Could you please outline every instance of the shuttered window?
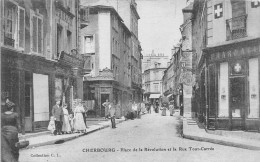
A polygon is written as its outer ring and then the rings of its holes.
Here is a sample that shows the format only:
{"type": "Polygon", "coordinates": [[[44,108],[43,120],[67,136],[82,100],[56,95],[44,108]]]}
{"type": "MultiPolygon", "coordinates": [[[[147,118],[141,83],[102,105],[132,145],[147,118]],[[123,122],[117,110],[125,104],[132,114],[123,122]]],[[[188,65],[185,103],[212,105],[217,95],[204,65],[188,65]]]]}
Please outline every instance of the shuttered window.
{"type": "Polygon", "coordinates": [[[37,54],[42,54],[43,52],[42,45],[43,47],[43,38],[42,40],[43,34],[43,29],[42,31],[43,26],[42,15],[38,14],[36,15],[32,10],[31,13],[31,52],[37,54]]]}
{"type": "Polygon", "coordinates": [[[18,47],[24,49],[25,45],[25,10],[23,8],[19,7],[18,10],[19,19],[18,22],[19,20],[18,24],[19,22],[18,30],[18,36],[19,42],[18,40],[19,44],[18,47]]]}

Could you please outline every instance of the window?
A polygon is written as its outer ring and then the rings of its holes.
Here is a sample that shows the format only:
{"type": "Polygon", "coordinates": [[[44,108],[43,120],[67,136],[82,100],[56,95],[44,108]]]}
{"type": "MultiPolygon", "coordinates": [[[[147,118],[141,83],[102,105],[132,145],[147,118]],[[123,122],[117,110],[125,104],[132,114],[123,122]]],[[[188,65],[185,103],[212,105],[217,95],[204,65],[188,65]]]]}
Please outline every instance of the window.
{"type": "Polygon", "coordinates": [[[154,90],[155,92],[159,92],[159,83],[153,83],[154,85],[154,90]]]}
{"type": "Polygon", "coordinates": [[[18,48],[20,48],[24,49],[25,45],[25,10],[23,8],[19,7],[18,8],[19,21],[18,19],[19,22],[17,23],[19,24],[18,29],[18,40],[19,40],[18,44],[18,48]]]}
{"type": "Polygon", "coordinates": [[[83,52],[88,53],[95,53],[95,47],[94,36],[92,35],[88,35],[86,36],[85,37],[85,51],[83,52]]]}
{"type": "Polygon", "coordinates": [[[15,4],[8,1],[6,1],[4,9],[4,21],[3,25],[4,41],[4,45],[6,45],[14,47],[20,49],[24,49],[25,37],[25,10],[15,4]]]}
{"type": "Polygon", "coordinates": [[[62,32],[63,28],[59,25],[57,25],[57,55],[58,57],[60,53],[62,48],[62,39],[63,41],[62,36],[62,32]]]}
{"type": "Polygon", "coordinates": [[[42,15],[39,14],[37,9],[37,11],[35,14],[32,10],[31,13],[31,24],[30,22],[31,28],[31,51],[32,53],[41,54],[43,51],[42,47],[43,45],[43,29],[42,31],[43,27],[42,19],[43,21],[42,15]]]}
{"type": "Polygon", "coordinates": [[[16,5],[12,4],[14,3],[7,2],[5,3],[4,14],[4,24],[3,28],[4,32],[4,44],[7,45],[14,47],[15,39],[15,28],[16,24],[15,23],[15,19],[16,5]]]}
{"type": "Polygon", "coordinates": [[[67,52],[68,50],[69,54],[72,49],[72,34],[68,29],[67,34],[67,52]]]}

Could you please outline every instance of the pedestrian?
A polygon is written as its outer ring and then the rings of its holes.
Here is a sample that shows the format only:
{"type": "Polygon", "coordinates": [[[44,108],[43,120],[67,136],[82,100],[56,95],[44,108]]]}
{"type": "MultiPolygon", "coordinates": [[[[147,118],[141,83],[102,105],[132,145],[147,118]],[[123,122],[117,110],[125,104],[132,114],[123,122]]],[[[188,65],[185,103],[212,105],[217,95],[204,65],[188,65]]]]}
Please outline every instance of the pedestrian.
{"type": "Polygon", "coordinates": [[[164,116],[166,116],[166,103],[163,103],[162,106],[162,111],[161,115],[164,116]]]}
{"type": "Polygon", "coordinates": [[[109,104],[109,112],[111,120],[111,124],[112,128],[116,128],[115,117],[116,113],[115,115],[116,111],[115,105],[116,106],[115,101],[114,100],[113,102],[109,104]]]}
{"type": "Polygon", "coordinates": [[[50,123],[49,121],[48,128],[47,128],[50,132],[51,130],[51,134],[56,135],[55,121],[54,116],[51,116],[50,119],[50,123]]]}
{"type": "Polygon", "coordinates": [[[141,102],[141,112],[144,114],[146,110],[145,107],[145,103],[143,102],[141,102]]]}
{"type": "Polygon", "coordinates": [[[67,133],[65,134],[71,133],[71,129],[69,121],[69,114],[67,109],[67,105],[65,102],[63,109],[63,119],[62,132],[67,133]]]}
{"type": "Polygon", "coordinates": [[[137,103],[137,118],[140,119],[141,117],[141,103],[137,103]]]}
{"type": "Polygon", "coordinates": [[[106,99],[106,102],[105,102],[101,105],[105,107],[105,119],[108,119],[109,117],[109,105],[110,103],[108,99],[106,99]]]}
{"type": "Polygon", "coordinates": [[[174,101],[170,102],[169,108],[170,112],[170,116],[173,116],[174,112],[174,106],[173,102],[174,101]]]}
{"type": "Polygon", "coordinates": [[[137,103],[136,105],[135,100],[132,105],[132,109],[134,114],[134,118],[138,117],[137,116],[137,103]]]}
{"type": "Polygon", "coordinates": [[[4,113],[1,114],[1,161],[4,162],[18,162],[19,156],[19,149],[18,144],[19,140],[18,136],[18,132],[20,129],[19,121],[18,116],[19,118],[18,113],[14,112],[15,104],[7,99],[5,103],[3,101],[3,105],[0,105],[4,107],[4,113]]]}
{"type": "Polygon", "coordinates": [[[155,105],[155,113],[159,113],[159,100],[156,100],[155,105]]]}
{"type": "Polygon", "coordinates": [[[79,101],[77,106],[76,107],[74,111],[74,130],[76,133],[80,133],[80,132],[82,133],[86,131],[86,125],[85,125],[82,113],[86,112],[85,111],[82,104],[81,105],[81,101],[79,101]]]}
{"type": "Polygon", "coordinates": [[[56,103],[57,104],[53,106],[52,111],[52,116],[54,116],[56,131],[57,131],[57,135],[61,135],[62,134],[61,129],[62,131],[62,125],[63,111],[62,107],[60,105],[61,101],[60,103],[60,100],[57,100],[56,103]]]}
{"type": "Polygon", "coordinates": [[[69,123],[71,128],[71,132],[74,132],[74,119],[73,114],[69,114],[69,123]]]}
{"type": "Polygon", "coordinates": [[[152,110],[151,105],[151,103],[149,101],[146,105],[147,109],[147,111],[150,115],[151,113],[151,108],[152,110]]]}

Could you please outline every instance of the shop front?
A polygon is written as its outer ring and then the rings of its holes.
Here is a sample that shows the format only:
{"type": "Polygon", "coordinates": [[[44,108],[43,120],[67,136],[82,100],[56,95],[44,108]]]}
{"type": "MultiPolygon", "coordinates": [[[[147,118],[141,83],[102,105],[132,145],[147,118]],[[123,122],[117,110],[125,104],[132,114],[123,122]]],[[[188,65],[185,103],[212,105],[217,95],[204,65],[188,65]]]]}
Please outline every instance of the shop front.
{"type": "Polygon", "coordinates": [[[206,100],[206,114],[207,118],[206,121],[208,129],[220,129],[237,130],[256,131],[260,131],[260,122],[259,115],[260,117],[259,96],[259,87],[260,47],[260,40],[258,39],[248,41],[215,47],[205,49],[207,75],[206,84],[206,89],[207,93],[206,100]]]}
{"type": "MultiPolygon", "coordinates": [[[[1,66],[2,70],[1,77],[1,99],[4,100],[8,99],[15,103],[16,107],[15,111],[19,114],[20,125],[22,133],[29,132],[34,132],[46,130],[50,119],[52,107],[57,99],[62,100],[62,99],[70,105],[70,101],[72,94],[71,92],[74,91],[74,96],[79,96],[80,94],[78,89],[72,87],[80,87],[80,81],[83,82],[83,79],[78,75],[73,74],[72,67],[67,64],[62,63],[62,60],[55,61],[47,60],[43,57],[34,55],[28,55],[2,47],[2,51],[1,66]]],[[[79,68],[82,65],[80,60],[79,64],[71,63],[74,67],[76,64],[79,68]]]]}

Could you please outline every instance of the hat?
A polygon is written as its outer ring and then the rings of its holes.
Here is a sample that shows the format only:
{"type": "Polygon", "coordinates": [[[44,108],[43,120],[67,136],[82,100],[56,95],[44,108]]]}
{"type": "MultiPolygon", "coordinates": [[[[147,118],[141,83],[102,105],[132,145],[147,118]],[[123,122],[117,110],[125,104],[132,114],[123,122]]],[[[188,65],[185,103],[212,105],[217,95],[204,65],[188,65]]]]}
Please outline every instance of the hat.
{"type": "Polygon", "coordinates": [[[8,99],[7,98],[6,103],[7,107],[12,107],[16,105],[8,99]]]}

